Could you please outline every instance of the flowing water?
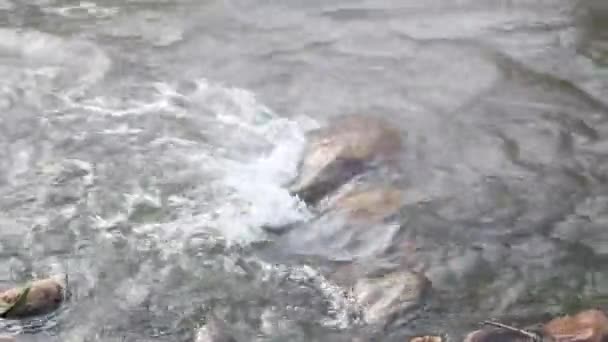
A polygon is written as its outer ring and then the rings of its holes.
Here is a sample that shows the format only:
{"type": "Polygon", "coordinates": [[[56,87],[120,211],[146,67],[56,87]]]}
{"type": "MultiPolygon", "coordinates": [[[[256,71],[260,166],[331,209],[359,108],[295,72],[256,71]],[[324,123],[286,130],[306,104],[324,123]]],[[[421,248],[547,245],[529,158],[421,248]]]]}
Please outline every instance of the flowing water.
{"type": "MultiPolygon", "coordinates": [[[[454,340],[486,318],[534,321],[582,307],[606,306],[608,293],[608,177],[608,6],[604,0],[336,0],[332,1],[196,0],[0,0],[0,276],[3,287],[54,273],[68,273],[71,297],[56,314],[26,322],[2,321],[0,331],[19,334],[19,341],[194,341],[198,330],[217,315],[237,341],[401,341],[412,334],[432,332],[450,335],[454,340]],[[402,172],[391,176],[410,202],[394,229],[364,237],[365,252],[387,260],[408,252],[399,246],[406,240],[417,245],[413,263],[434,283],[430,299],[406,323],[378,328],[356,319],[357,308],[323,272],[345,252],[332,249],[301,261],[262,251],[281,243],[261,227],[311,221],[313,214],[284,188],[295,175],[308,130],[321,126],[332,116],[357,113],[390,119],[403,133],[402,172]]],[[[315,229],[298,228],[311,251],[315,251],[315,229]]]]}

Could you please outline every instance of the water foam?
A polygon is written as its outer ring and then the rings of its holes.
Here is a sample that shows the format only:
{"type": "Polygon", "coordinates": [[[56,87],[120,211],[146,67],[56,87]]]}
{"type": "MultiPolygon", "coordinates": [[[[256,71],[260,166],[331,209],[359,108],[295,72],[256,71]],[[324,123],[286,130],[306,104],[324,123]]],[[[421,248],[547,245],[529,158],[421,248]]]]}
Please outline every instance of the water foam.
{"type": "MultiPolygon", "coordinates": [[[[131,117],[163,114],[170,122],[185,122],[193,130],[200,130],[205,137],[188,139],[173,135],[181,133],[167,132],[151,141],[147,147],[156,150],[170,150],[170,159],[184,165],[177,171],[189,174],[199,173],[194,177],[198,183],[187,193],[173,194],[168,200],[173,219],[168,222],[138,222],[137,232],[156,236],[164,241],[179,234],[182,238],[205,231],[218,233],[229,241],[244,243],[265,239],[266,234],[262,227],[267,225],[278,226],[308,219],[310,215],[305,205],[286,190],[285,185],[296,176],[300,157],[306,142],[305,132],[317,126],[313,120],[303,115],[296,120],[281,117],[259,102],[253,93],[243,89],[228,87],[201,79],[192,82],[190,91],[181,90],[179,83],[158,83],[154,85],[155,93],[150,99],[131,99],[121,103],[114,103],[111,98],[100,97],[72,101],[69,105],[92,114],[100,115],[108,120],[127,120],[131,117]]],[[[154,194],[148,189],[132,189],[131,193],[125,194],[126,215],[122,215],[120,220],[129,220],[129,213],[141,202],[151,203],[150,196],[154,197],[155,207],[162,207],[159,193],[154,194]]],[[[120,136],[144,134],[142,128],[123,123],[101,130],[100,134],[120,136]]],[[[170,179],[177,179],[181,175],[171,174],[170,179]]]]}
{"type": "Polygon", "coordinates": [[[216,164],[225,173],[219,182],[230,190],[225,202],[217,208],[215,222],[209,222],[229,238],[243,241],[259,239],[264,235],[261,227],[265,225],[281,225],[308,218],[309,214],[304,204],[289,194],[283,186],[297,174],[298,163],[305,144],[305,127],[299,123],[279,116],[258,101],[252,93],[239,88],[227,88],[200,79],[197,83],[197,90],[193,95],[194,101],[211,110],[215,115],[215,119],[224,124],[227,130],[240,129],[270,144],[272,148],[267,152],[256,156],[248,162],[225,159],[216,160],[216,164]]]}

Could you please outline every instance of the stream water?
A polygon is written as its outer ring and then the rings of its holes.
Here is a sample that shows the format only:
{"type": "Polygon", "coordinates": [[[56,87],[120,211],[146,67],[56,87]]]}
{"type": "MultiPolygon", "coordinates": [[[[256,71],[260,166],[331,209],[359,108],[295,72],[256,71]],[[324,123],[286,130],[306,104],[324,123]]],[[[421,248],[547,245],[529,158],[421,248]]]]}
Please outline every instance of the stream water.
{"type": "MultiPolygon", "coordinates": [[[[26,322],[1,321],[0,331],[19,334],[19,341],[191,341],[212,316],[221,316],[225,331],[240,341],[404,341],[409,335],[429,332],[447,334],[455,340],[485,318],[532,322],[583,307],[608,306],[608,74],[608,3],[602,0],[336,0],[332,1],[200,0],[0,0],[0,284],[5,287],[49,274],[67,273],[71,295],[59,312],[26,322]],[[430,300],[403,324],[380,329],[353,318],[357,308],[323,272],[343,250],[297,261],[261,251],[278,242],[261,227],[309,221],[314,214],[284,188],[295,176],[308,131],[324,125],[331,117],[355,113],[385,117],[403,132],[402,172],[391,176],[413,205],[403,212],[395,230],[366,236],[366,250],[385,251],[386,261],[405,251],[398,245],[407,239],[418,247],[413,262],[434,284],[430,300]]],[[[301,239],[312,242],[317,231],[303,225],[301,239]]]]}

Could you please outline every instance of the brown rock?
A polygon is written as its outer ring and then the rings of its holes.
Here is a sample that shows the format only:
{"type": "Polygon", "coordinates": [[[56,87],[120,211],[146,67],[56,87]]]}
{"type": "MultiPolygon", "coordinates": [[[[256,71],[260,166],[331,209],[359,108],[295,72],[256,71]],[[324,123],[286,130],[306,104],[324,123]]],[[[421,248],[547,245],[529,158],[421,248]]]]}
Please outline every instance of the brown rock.
{"type": "Polygon", "coordinates": [[[378,323],[394,315],[415,307],[419,305],[426,289],[429,287],[430,283],[423,275],[407,270],[399,270],[379,276],[366,277],[358,280],[353,289],[353,293],[357,303],[363,307],[363,317],[367,323],[378,323]]]}
{"type": "MultiPolygon", "coordinates": [[[[540,337],[542,336],[542,341],[551,342],[603,342],[608,341],[608,319],[604,313],[598,310],[585,310],[573,316],[568,316],[557,318],[549,322],[543,327],[542,332],[538,334],[539,338],[538,341],[541,341],[540,337]]],[[[474,331],[468,334],[463,342],[531,342],[531,337],[520,332],[506,329],[494,328],[486,328],[474,331]]]]}
{"type": "Polygon", "coordinates": [[[403,195],[402,192],[396,189],[383,188],[361,191],[348,194],[338,199],[334,205],[336,209],[347,214],[348,217],[359,221],[365,221],[378,222],[396,213],[401,208],[403,195]]]}
{"type": "Polygon", "coordinates": [[[336,119],[327,127],[312,132],[300,167],[299,176],[290,187],[290,191],[308,203],[313,204],[367,168],[375,162],[392,159],[401,149],[401,137],[400,132],[381,119],[361,116],[345,116],[336,119]]]}
{"type": "Polygon", "coordinates": [[[64,286],[58,279],[48,278],[34,281],[29,286],[20,288],[13,288],[0,293],[0,299],[2,303],[2,311],[0,315],[3,318],[16,319],[45,314],[57,309],[63,301],[63,294],[64,286]]]}
{"type": "Polygon", "coordinates": [[[543,328],[544,334],[552,338],[556,341],[562,342],[602,342],[608,340],[608,319],[602,311],[596,310],[585,310],[573,316],[568,316],[557,318],[547,323],[543,328]]]}

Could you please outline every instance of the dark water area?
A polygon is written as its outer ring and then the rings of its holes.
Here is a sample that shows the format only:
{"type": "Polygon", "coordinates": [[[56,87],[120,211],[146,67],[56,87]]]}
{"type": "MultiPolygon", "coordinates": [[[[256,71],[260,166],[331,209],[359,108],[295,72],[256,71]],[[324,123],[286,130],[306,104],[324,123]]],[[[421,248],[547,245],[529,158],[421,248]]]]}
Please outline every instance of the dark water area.
{"type": "Polygon", "coordinates": [[[18,341],[196,341],[205,342],[204,332],[212,328],[239,341],[407,341],[408,336],[430,333],[447,335],[453,342],[488,318],[526,325],[588,307],[608,308],[608,17],[608,3],[601,0],[466,0],[392,1],[136,0],[122,1],[0,0],[0,283],[2,287],[53,274],[68,274],[71,296],[57,313],[29,321],[0,321],[0,332],[17,334],[18,341]],[[320,216],[288,192],[285,185],[295,178],[309,131],[347,113],[382,118],[400,132],[404,147],[397,161],[398,171],[378,171],[358,180],[373,188],[383,182],[404,193],[401,211],[385,223],[350,229],[334,217],[320,216]],[[396,319],[370,322],[335,273],[352,279],[406,266],[423,274],[433,284],[422,302],[396,319]],[[284,236],[270,233],[262,227],[294,225],[284,236]]]}

